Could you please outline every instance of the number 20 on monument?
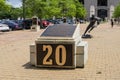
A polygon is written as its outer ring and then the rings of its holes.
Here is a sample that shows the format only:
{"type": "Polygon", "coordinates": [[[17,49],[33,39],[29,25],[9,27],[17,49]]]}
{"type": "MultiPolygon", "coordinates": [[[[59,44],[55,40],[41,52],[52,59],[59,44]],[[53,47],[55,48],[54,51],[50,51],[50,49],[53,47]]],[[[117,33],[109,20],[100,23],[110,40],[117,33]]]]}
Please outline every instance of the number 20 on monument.
{"type": "Polygon", "coordinates": [[[73,52],[72,54],[73,50],[72,52],[73,47],[72,44],[38,44],[37,47],[37,65],[50,66],[72,66],[73,64],[73,52]]]}

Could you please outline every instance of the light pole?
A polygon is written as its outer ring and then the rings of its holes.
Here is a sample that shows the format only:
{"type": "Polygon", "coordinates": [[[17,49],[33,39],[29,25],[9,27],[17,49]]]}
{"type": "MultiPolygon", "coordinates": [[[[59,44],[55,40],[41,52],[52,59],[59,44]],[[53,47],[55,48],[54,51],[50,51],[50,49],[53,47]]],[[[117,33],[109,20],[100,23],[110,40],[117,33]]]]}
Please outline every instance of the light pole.
{"type": "Polygon", "coordinates": [[[23,12],[23,20],[25,20],[25,0],[22,0],[23,12]]]}
{"type": "MultiPolygon", "coordinates": [[[[23,10],[23,20],[25,20],[25,0],[22,0],[22,4],[23,10]]],[[[23,31],[25,28],[25,22],[23,25],[23,31]]]]}

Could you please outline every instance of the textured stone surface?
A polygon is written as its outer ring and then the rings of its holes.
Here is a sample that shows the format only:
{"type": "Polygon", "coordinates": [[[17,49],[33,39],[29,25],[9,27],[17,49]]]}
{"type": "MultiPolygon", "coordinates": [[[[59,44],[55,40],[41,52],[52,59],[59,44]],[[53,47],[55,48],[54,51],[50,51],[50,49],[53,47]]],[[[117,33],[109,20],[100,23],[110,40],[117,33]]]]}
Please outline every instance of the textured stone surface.
{"type": "Polygon", "coordinates": [[[54,26],[50,26],[45,30],[47,31],[43,32],[44,33],[40,36],[53,37],[72,37],[76,28],[77,27],[71,24],[63,23],[65,24],[55,24],[54,26]]]}
{"type": "Polygon", "coordinates": [[[40,26],[38,25],[32,25],[31,27],[31,31],[39,31],[40,30],[40,26]]]}
{"type": "Polygon", "coordinates": [[[85,65],[88,59],[88,43],[86,41],[82,41],[75,47],[77,48],[76,51],[76,66],[79,67],[85,67],[85,65]]]}
{"type": "MultiPolygon", "coordinates": [[[[35,41],[36,37],[40,37],[39,36],[42,31],[42,29],[38,32],[33,32],[29,30],[24,30],[7,32],[0,34],[0,76],[0,80],[120,80],[120,36],[119,38],[120,30],[120,26],[116,26],[116,25],[112,28],[111,29],[110,23],[103,23],[105,24],[101,24],[90,33],[93,37],[94,38],[88,39],[90,38],[86,39],[83,40],[88,41],[89,47],[88,52],[89,54],[88,55],[89,57],[86,65],[85,68],[68,69],[42,68],[37,68],[33,66],[30,65],[29,60],[30,56],[29,45],[33,43],[35,41]]],[[[88,24],[82,24],[80,25],[81,31],[81,35],[85,30],[85,29],[88,24]]]]}
{"type": "Polygon", "coordinates": [[[35,65],[35,59],[36,53],[35,55],[36,51],[35,44],[34,43],[30,45],[30,63],[33,65],[35,65]]]}
{"type": "Polygon", "coordinates": [[[85,53],[88,54],[88,43],[85,41],[81,41],[76,47],[76,54],[79,55],[84,55],[85,53]]]}

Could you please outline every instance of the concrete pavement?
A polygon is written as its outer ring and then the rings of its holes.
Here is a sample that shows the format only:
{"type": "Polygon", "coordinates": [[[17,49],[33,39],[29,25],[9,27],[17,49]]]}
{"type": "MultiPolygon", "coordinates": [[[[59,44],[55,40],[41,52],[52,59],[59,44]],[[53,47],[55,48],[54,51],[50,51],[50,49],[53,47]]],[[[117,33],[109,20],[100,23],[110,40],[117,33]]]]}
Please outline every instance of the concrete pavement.
{"type": "MultiPolygon", "coordinates": [[[[7,32],[0,34],[0,80],[120,80],[120,35],[119,37],[120,31],[120,26],[115,26],[112,28],[111,29],[110,23],[104,23],[102,24],[101,24],[91,32],[93,38],[89,39],[83,39],[84,41],[88,41],[89,48],[88,53],[88,61],[84,68],[69,69],[65,69],[37,68],[29,64],[30,53],[29,52],[29,45],[34,42],[34,41],[40,34],[44,30],[42,30],[38,32],[32,32],[28,30],[21,31],[17,31],[7,32]]],[[[81,35],[85,30],[85,29],[88,24],[82,24],[80,25],[81,31],[81,35]]]]}

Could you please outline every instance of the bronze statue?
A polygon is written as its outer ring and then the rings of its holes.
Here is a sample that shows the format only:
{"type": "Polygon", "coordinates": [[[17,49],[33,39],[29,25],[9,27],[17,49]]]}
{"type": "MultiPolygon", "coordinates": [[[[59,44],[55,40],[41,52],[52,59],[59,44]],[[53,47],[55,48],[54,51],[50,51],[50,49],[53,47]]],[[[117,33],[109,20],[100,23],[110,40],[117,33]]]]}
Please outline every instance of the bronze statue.
{"type": "Polygon", "coordinates": [[[96,27],[95,24],[98,20],[93,14],[92,17],[90,19],[90,23],[87,27],[83,35],[81,36],[84,37],[85,37],[87,32],[91,33],[89,32],[91,31],[96,27]]]}

